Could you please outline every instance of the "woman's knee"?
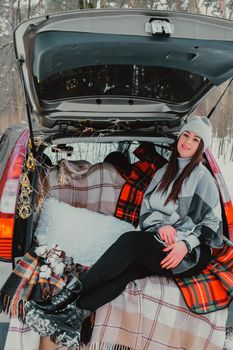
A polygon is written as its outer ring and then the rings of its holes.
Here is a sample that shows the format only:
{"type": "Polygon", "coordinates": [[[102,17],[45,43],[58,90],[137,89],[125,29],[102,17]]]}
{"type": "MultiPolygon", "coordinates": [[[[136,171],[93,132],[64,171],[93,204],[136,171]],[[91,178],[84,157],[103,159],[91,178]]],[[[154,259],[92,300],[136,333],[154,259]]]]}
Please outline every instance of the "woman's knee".
{"type": "Polygon", "coordinates": [[[152,236],[150,232],[150,235],[148,232],[142,231],[138,231],[134,230],[136,231],[129,231],[124,233],[118,240],[120,242],[125,245],[133,245],[135,246],[137,244],[142,245],[145,243],[143,242],[148,243],[148,242],[152,236]]]}
{"type": "Polygon", "coordinates": [[[117,241],[126,243],[128,242],[135,241],[137,239],[138,235],[138,232],[140,231],[128,231],[124,233],[118,238],[118,240],[117,241]]]}

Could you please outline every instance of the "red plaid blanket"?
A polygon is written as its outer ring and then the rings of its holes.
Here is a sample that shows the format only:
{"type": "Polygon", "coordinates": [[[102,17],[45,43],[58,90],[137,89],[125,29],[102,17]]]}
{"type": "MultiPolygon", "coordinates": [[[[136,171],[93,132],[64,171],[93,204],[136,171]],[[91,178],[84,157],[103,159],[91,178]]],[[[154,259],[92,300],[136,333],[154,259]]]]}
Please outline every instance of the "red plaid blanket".
{"type": "Polygon", "coordinates": [[[131,223],[136,227],[138,225],[141,206],[144,194],[156,171],[164,165],[165,165],[167,161],[155,151],[154,145],[147,143],[143,143],[133,152],[140,160],[132,165],[130,173],[120,193],[116,208],[115,215],[118,219],[124,220],[131,223]]]}
{"type": "Polygon", "coordinates": [[[219,310],[227,307],[233,298],[233,246],[230,241],[226,240],[224,247],[220,254],[216,256],[202,273],[188,278],[176,278],[176,281],[182,293],[187,305],[192,312],[199,314],[204,314],[219,310]]]}

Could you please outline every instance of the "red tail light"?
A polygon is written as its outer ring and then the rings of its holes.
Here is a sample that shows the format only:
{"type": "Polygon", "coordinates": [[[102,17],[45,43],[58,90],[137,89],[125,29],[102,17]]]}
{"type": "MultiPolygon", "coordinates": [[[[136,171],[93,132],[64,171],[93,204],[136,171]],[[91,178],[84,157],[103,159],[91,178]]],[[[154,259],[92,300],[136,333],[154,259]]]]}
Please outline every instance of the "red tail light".
{"type": "Polygon", "coordinates": [[[16,143],[8,160],[2,178],[0,182],[0,259],[8,261],[12,260],[12,248],[14,228],[16,207],[19,189],[20,178],[27,148],[27,144],[29,136],[29,131],[24,131],[20,136],[16,143]]]}

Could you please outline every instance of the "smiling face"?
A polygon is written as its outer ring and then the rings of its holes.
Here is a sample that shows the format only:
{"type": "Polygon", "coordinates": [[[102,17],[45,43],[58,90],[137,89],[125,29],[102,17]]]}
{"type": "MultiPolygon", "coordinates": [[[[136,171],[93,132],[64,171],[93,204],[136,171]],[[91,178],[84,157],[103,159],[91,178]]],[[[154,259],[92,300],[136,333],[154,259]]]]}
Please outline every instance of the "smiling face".
{"type": "Polygon", "coordinates": [[[179,138],[177,145],[177,150],[181,158],[192,158],[193,156],[196,152],[198,148],[201,141],[201,138],[196,134],[190,131],[184,131],[179,138]]]}

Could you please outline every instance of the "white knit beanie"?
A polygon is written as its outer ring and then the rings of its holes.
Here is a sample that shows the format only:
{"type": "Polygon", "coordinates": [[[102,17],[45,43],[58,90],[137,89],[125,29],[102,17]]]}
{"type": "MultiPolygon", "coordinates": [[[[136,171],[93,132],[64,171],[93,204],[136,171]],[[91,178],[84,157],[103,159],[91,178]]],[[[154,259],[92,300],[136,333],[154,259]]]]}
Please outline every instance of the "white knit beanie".
{"type": "Polygon", "coordinates": [[[186,124],[184,124],[180,131],[178,135],[178,137],[185,131],[189,131],[195,133],[202,138],[204,145],[204,150],[208,147],[210,146],[212,133],[212,126],[208,118],[206,117],[194,116],[190,118],[186,124]]]}

